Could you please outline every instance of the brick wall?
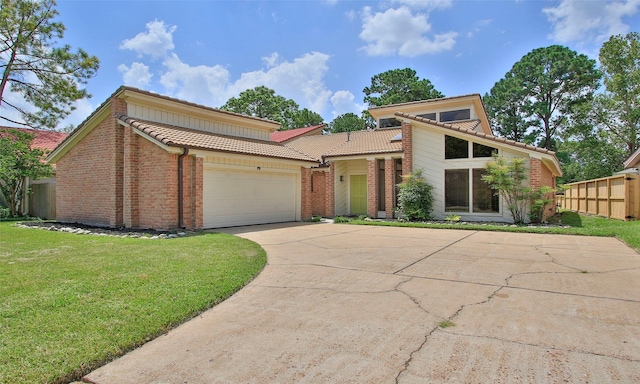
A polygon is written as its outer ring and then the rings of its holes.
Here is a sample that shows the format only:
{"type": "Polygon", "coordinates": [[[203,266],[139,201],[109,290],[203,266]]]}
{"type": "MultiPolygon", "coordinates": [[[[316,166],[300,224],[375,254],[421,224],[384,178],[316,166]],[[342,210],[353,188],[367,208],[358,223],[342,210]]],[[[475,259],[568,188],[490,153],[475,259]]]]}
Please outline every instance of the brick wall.
{"type": "MultiPolygon", "coordinates": [[[[133,128],[120,126],[113,116],[118,112],[126,112],[126,105],[121,99],[111,99],[111,115],[101,122],[57,162],[57,192],[56,196],[57,220],[64,222],[75,222],[102,226],[138,228],[171,229],[178,227],[178,155],[169,153],[148,140],[133,133],[133,128]]],[[[188,156],[183,159],[183,183],[184,225],[188,228],[203,228],[202,210],[203,198],[203,159],[188,156]]]]}
{"type": "MultiPolygon", "coordinates": [[[[105,226],[115,226],[122,225],[123,213],[122,201],[123,197],[122,180],[123,162],[116,166],[116,161],[124,157],[124,153],[117,154],[115,150],[123,148],[123,134],[114,117],[109,117],[101,122],[78,143],[65,154],[56,164],[57,189],[56,198],[56,219],[63,222],[79,222],[92,225],[105,226]]],[[[116,99],[111,102],[111,113],[123,112],[127,108],[122,101],[116,99]]]]}
{"type": "Polygon", "coordinates": [[[386,218],[393,218],[393,209],[395,194],[395,176],[395,163],[394,159],[385,159],[385,210],[386,218]]]}
{"type": "MultiPolygon", "coordinates": [[[[530,172],[529,179],[531,188],[538,188],[542,186],[548,186],[555,189],[556,187],[556,179],[552,172],[544,165],[540,159],[530,158],[530,172]]],[[[553,200],[547,207],[545,210],[545,219],[550,216],[556,213],[556,202],[555,193],[550,193],[549,195],[553,200]]]]}
{"type": "Polygon", "coordinates": [[[327,173],[322,171],[318,171],[316,172],[312,172],[312,188],[311,192],[312,206],[312,215],[325,217],[327,216],[326,211],[326,177],[327,173]]]}
{"type": "Polygon", "coordinates": [[[301,187],[302,191],[301,195],[301,220],[309,220],[312,216],[312,209],[311,186],[311,169],[309,168],[301,167],[301,187]]]}
{"type": "Polygon", "coordinates": [[[368,171],[367,178],[367,215],[372,218],[377,217],[378,209],[378,196],[377,192],[378,190],[377,163],[377,159],[367,159],[367,167],[368,171]]]}
{"type": "Polygon", "coordinates": [[[411,173],[413,169],[413,165],[412,160],[413,160],[412,153],[412,124],[404,122],[401,127],[402,133],[402,146],[404,157],[402,163],[402,174],[407,175],[411,173]]]}
{"type": "Polygon", "coordinates": [[[335,217],[335,164],[332,162],[329,169],[329,173],[326,174],[325,179],[325,213],[326,217],[335,217]]]}

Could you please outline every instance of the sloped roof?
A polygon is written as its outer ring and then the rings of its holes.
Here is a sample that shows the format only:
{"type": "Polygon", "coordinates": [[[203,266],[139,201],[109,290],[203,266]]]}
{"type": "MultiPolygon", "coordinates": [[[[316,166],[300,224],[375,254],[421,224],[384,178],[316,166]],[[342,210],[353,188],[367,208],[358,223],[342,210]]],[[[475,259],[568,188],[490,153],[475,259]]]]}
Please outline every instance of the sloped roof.
{"type": "Polygon", "coordinates": [[[364,130],[323,135],[307,136],[298,138],[284,144],[301,152],[306,153],[320,161],[324,157],[340,157],[369,154],[402,152],[402,145],[400,141],[390,140],[401,132],[401,128],[383,128],[385,129],[364,130]]]}
{"type": "Polygon", "coordinates": [[[223,135],[154,122],[137,119],[119,113],[116,118],[152,139],[164,145],[171,147],[184,147],[194,149],[210,150],[267,157],[271,157],[308,162],[318,162],[311,157],[296,150],[274,142],[223,135]]]}
{"type": "Polygon", "coordinates": [[[33,134],[34,136],[31,147],[41,149],[47,151],[51,151],[70,134],[69,133],[47,130],[40,130],[36,129],[24,128],[8,127],[2,126],[0,129],[13,129],[18,130],[22,132],[33,134]]]}
{"type": "Polygon", "coordinates": [[[631,168],[639,164],[640,162],[640,148],[637,149],[624,163],[625,168],[631,168]]]}
{"type": "Polygon", "coordinates": [[[558,160],[554,151],[507,139],[506,138],[498,137],[474,130],[452,124],[446,123],[435,122],[431,120],[401,112],[396,112],[395,116],[401,117],[410,120],[428,124],[448,130],[481,138],[514,147],[520,149],[540,153],[549,156],[559,174],[561,175],[562,171],[558,160]]]}
{"type": "Polygon", "coordinates": [[[270,139],[275,142],[282,143],[293,139],[299,137],[307,135],[315,134],[320,135],[322,131],[326,124],[312,126],[281,131],[275,131],[270,134],[270,139]]]}

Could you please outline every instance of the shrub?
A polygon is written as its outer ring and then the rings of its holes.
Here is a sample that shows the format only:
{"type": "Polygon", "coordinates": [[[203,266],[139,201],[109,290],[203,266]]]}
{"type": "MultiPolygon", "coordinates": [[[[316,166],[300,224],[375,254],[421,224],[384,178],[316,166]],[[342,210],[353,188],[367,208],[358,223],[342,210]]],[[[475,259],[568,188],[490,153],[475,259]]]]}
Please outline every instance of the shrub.
{"type": "Polygon", "coordinates": [[[529,218],[531,222],[536,223],[541,223],[544,219],[544,215],[545,209],[553,200],[552,194],[555,193],[555,190],[548,186],[544,186],[539,188],[531,190],[529,193],[530,201],[530,207],[529,218]]]}
{"type": "Polygon", "coordinates": [[[419,221],[428,219],[432,217],[433,198],[432,193],[433,187],[427,183],[423,175],[423,169],[418,169],[403,177],[404,181],[397,185],[398,191],[398,211],[407,221],[419,221]]]}
{"type": "Polygon", "coordinates": [[[524,223],[529,201],[529,197],[528,188],[523,184],[528,178],[523,158],[515,158],[509,162],[503,157],[494,154],[494,160],[487,163],[485,167],[487,173],[481,178],[504,199],[509,209],[516,224],[524,223]]]}
{"type": "Polygon", "coordinates": [[[341,216],[337,216],[333,218],[334,223],[348,223],[350,220],[348,218],[341,216]]]}

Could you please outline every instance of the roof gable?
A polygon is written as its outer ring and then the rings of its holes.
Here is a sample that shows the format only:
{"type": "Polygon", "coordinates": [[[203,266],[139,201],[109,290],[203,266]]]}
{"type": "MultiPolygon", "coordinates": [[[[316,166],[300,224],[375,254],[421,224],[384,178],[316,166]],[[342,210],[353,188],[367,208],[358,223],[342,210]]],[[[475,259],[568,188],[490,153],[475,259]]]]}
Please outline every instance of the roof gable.
{"type": "Polygon", "coordinates": [[[556,156],[555,152],[527,144],[518,142],[504,138],[491,135],[461,126],[454,124],[436,122],[432,120],[427,119],[411,115],[406,113],[396,112],[395,116],[403,118],[411,121],[429,125],[438,129],[459,133],[463,135],[471,136],[501,145],[505,145],[518,151],[539,154],[536,156],[542,156],[546,157],[548,161],[552,163],[555,169],[554,173],[558,175],[562,175],[562,172],[559,161],[556,156]]]}
{"type": "Polygon", "coordinates": [[[292,140],[299,137],[311,135],[322,135],[322,130],[327,124],[322,124],[313,126],[273,132],[270,135],[270,139],[275,142],[281,143],[292,140]]]}
{"type": "Polygon", "coordinates": [[[624,169],[637,167],[640,163],[640,148],[639,148],[624,162],[624,166],[626,168],[624,169]]]}

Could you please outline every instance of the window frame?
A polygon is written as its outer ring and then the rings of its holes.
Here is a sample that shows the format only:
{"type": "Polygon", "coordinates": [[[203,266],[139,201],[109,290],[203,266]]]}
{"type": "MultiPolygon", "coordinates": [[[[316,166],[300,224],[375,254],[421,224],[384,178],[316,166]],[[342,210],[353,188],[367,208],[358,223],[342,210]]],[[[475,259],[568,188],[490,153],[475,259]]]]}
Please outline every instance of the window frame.
{"type": "MultiPolygon", "coordinates": [[[[444,171],[443,195],[444,199],[443,203],[444,213],[451,213],[482,216],[502,216],[502,199],[498,196],[494,196],[492,192],[492,207],[495,199],[496,210],[484,211],[476,210],[477,202],[475,173],[478,171],[484,171],[484,168],[472,167],[466,168],[445,168],[444,171]],[[448,190],[447,173],[452,172],[463,173],[464,170],[466,175],[466,184],[467,188],[466,192],[466,201],[467,205],[466,210],[451,210],[447,204],[447,196],[451,194],[448,190]]],[[[458,205],[453,208],[459,207],[458,205]]]]}

